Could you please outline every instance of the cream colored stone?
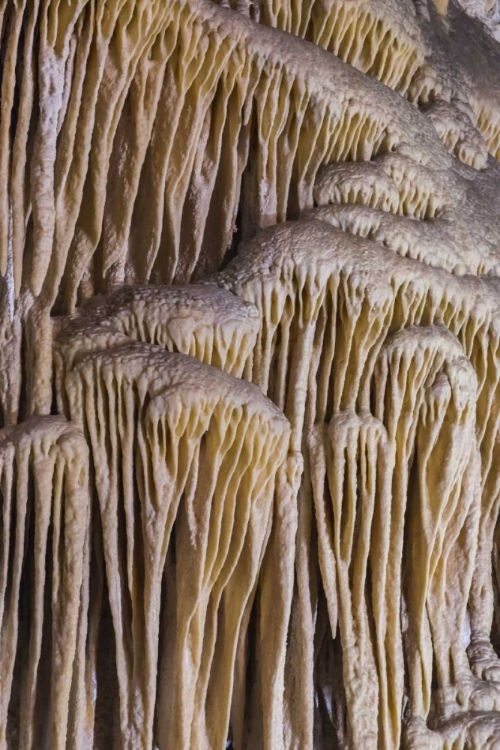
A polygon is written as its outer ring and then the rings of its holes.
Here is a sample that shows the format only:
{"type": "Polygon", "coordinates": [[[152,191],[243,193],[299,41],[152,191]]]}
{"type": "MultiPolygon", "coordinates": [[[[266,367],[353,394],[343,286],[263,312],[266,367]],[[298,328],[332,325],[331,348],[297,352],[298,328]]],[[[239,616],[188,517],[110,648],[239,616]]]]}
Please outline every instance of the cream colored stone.
{"type": "Polygon", "coordinates": [[[0,733],[0,750],[226,750],[494,750],[500,743],[500,212],[500,49],[495,40],[496,7],[450,0],[6,0],[0,4],[0,733]]]}

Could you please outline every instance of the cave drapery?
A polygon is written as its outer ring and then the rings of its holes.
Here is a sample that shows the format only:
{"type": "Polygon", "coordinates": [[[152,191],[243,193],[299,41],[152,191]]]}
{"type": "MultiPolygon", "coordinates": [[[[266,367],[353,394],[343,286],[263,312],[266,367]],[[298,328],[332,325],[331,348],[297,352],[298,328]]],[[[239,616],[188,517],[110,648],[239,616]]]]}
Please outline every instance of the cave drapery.
{"type": "Polygon", "coordinates": [[[498,750],[500,743],[500,51],[497,7],[453,0],[5,0],[0,3],[0,750],[498,750]]]}

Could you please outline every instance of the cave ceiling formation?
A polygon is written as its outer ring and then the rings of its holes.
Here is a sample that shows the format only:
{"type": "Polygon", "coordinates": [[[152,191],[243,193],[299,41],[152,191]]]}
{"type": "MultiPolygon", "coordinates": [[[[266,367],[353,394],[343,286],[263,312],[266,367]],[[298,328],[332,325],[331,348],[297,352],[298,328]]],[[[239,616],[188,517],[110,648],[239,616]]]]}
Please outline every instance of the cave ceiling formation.
{"type": "Polygon", "coordinates": [[[497,5],[488,2],[433,0],[3,0],[0,9],[0,750],[499,750],[500,738],[500,54],[497,5]]]}

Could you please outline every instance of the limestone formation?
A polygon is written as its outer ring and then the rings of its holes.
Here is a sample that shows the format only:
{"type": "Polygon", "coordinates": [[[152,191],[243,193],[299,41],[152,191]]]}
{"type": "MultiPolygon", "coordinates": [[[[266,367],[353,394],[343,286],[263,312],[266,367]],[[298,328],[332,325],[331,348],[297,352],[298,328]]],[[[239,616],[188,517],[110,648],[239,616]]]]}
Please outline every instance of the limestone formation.
{"type": "Polygon", "coordinates": [[[500,747],[500,53],[495,4],[455,0],[2,0],[0,18],[0,750],[494,750],[500,747]]]}
{"type": "Polygon", "coordinates": [[[93,596],[90,584],[90,540],[89,466],[87,445],[80,430],[59,417],[33,418],[20,426],[2,430],[0,437],[0,476],[2,499],[0,596],[1,682],[0,705],[0,742],[2,747],[39,747],[41,741],[53,748],[84,747],[94,686],[86,651],[88,627],[89,597],[93,596]]]}
{"type": "MultiPolygon", "coordinates": [[[[197,748],[223,745],[227,736],[237,644],[248,622],[244,613],[251,604],[272,522],[275,476],[285,457],[288,439],[288,422],[256,388],[182,355],[171,355],[149,345],[127,344],[83,356],[68,376],[66,384],[71,418],[83,425],[91,446],[102,529],[103,549],[116,647],[120,745],[129,748],[152,746],[155,722],[160,744],[197,748]],[[162,587],[166,588],[163,613],[160,604],[162,587]]],[[[263,623],[264,638],[270,623],[263,623]]]]}

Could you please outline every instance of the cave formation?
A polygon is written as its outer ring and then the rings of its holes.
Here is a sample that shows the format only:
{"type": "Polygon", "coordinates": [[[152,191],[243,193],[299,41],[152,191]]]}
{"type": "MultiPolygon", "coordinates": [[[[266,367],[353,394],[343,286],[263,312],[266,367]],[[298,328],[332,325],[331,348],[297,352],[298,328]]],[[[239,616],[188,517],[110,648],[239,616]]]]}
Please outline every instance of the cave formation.
{"type": "Polygon", "coordinates": [[[500,40],[500,12],[486,0],[246,0],[2,0],[0,18],[0,750],[498,750],[500,743],[500,40]]]}

